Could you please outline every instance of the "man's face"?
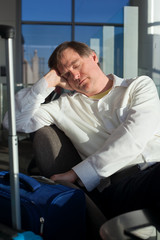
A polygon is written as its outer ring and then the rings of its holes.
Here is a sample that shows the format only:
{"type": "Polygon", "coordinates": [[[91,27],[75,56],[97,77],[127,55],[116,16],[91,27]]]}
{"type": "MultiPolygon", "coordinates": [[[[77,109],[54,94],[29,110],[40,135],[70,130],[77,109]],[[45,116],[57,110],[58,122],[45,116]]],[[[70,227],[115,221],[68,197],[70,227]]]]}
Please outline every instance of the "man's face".
{"type": "Polygon", "coordinates": [[[99,85],[98,78],[99,74],[101,70],[97,64],[98,63],[98,59],[95,53],[93,52],[89,57],[87,56],[82,57],[76,52],[73,49],[69,48],[62,52],[61,58],[61,62],[58,66],[58,69],[60,73],[61,77],[62,77],[68,82],[72,89],[82,93],[88,96],[94,95],[97,88],[96,87],[98,83],[99,85]]]}

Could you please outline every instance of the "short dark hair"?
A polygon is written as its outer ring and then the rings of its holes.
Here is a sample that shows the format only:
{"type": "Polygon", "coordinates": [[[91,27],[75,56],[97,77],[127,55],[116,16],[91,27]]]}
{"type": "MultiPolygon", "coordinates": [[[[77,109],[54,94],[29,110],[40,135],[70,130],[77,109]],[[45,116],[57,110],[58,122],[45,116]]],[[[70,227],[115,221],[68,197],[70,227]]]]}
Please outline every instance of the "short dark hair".
{"type": "Polygon", "coordinates": [[[57,66],[60,63],[61,57],[62,52],[67,49],[70,48],[74,50],[76,52],[82,57],[86,56],[90,56],[92,54],[93,50],[86,44],[81,42],[73,41],[68,41],[64,42],[58,46],[56,48],[51,55],[48,61],[48,65],[51,70],[52,68],[58,71],[57,66]]]}

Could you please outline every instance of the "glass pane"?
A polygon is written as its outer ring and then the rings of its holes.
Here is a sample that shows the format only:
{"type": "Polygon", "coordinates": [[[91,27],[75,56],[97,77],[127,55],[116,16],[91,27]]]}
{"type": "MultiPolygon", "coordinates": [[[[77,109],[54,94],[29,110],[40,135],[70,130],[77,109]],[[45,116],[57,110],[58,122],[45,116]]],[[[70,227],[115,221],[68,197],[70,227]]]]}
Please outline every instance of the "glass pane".
{"type": "Polygon", "coordinates": [[[106,67],[103,67],[106,65],[108,61],[113,61],[108,65],[112,66],[110,67],[107,66],[107,70],[106,74],[113,73],[119,76],[119,77],[123,77],[123,28],[119,27],[114,27],[114,31],[112,35],[106,37],[110,40],[107,43],[103,40],[105,39],[103,35],[104,33],[105,35],[103,27],[87,26],[76,26],[75,31],[75,40],[83,42],[90,46],[96,52],[98,56],[100,65],[102,69],[106,67]],[[105,50],[109,48],[109,52],[113,55],[113,59],[107,59],[103,56],[105,56],[105,50]],[[114,43],[112,49],[110,49],[110,45],[105,46],[111,42],[112,42],[114,43]]]}
{"type": "Polygon", "coordinates": [[[90,43],[90,39],[93,38],[100,38],[98,39],[102,40],[102,27],[96,26],[76,26],[75,29],[75,40],[78,41],[84,42],[89,45],[90,43]]]}
{"type": "Polygon", "coordinates": [[[122,77],[123,77],[123,28],[121,27],[115,27],[115,36],[114,43],[115,41],[114,48],[114,72],[117,76],[122,77]]]}
{"type": "Polygon", "coordinates": [[[102,27],[88,26],[76,26],[75,29],[75,40],[78,41],[83,42],[90,46],[98,55],[99,59],[99,63],[101,64],[102,56],[102,42],[103,38],[102,27]],[[95,48],[94,46],[94,43],[97,39],[97,43],[95,48]],[[97,45],[98,43],[98,47],[97,45]]]}
{"type": "Polygon", "coordinates": [[[22,0],[22,20],[25,21],[62,21],[60,22],[67,21],[71,21],[71,0],[26,0],[22,0]]]}
{"type": "Polygon", "coordinates": [[[48,59],[55,48],[61,43],[65,41],[70,41],[71,39],[71,28],[70,26],[40,25],[22,25],[22,32],[24,40],[24,50],[23,77],[23,82],[26,84],[31,84],[35,82],[41,77],[49,70],[48,67],[48,59]]]}
{"type": "Polygon", "coordinates": [[[101,1],[93,0],[75,0],[75,21],[78,22],[94,22],[101,23],[99,22],[106,23],[123,23],[123,7],[129,5],[129,0],[99,0],[101,1]]]}

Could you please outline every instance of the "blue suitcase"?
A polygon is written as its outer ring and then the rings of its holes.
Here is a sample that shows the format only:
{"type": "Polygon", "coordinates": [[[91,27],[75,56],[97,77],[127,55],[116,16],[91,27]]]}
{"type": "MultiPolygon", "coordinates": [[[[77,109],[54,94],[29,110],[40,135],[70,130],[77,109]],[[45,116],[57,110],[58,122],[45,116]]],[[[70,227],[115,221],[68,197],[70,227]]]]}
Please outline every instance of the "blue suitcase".
{"type": "MultiPolygon", "coordinates": [[[[21,217],[22,230],[30,230],[36,234],[40,234],[44,239],[49,240],[62,240],[66,239],[73,240],[84,240],[86,235],[85,218],[86,209],[85,202],[85,196],[82,190],[72,188],[58,184],[51,184],[40,182],[33,178],[24,174],[20,173],[19,175],[20,183],[20,195],[21,217]]],[[[11,196],[10,189],[9,172],[3,171],[0,174],[0,222],[9,226],[12,226],[11,215],[11,196]]]]}

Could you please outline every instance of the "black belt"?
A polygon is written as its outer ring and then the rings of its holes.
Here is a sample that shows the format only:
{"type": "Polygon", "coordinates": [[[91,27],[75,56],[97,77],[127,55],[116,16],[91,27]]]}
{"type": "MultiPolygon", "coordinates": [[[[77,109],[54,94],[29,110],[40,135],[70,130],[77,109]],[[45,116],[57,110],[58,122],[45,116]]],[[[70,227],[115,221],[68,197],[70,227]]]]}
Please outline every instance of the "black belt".
{"type": "Polygon", "coordinates": [[[114,184],[118,182],[123,179],[133,175],[143,170],[140,169],[140,166],[138,164],[133,166],[118,172],[110,176],[111,185],[112,184],[114,184]]]}

